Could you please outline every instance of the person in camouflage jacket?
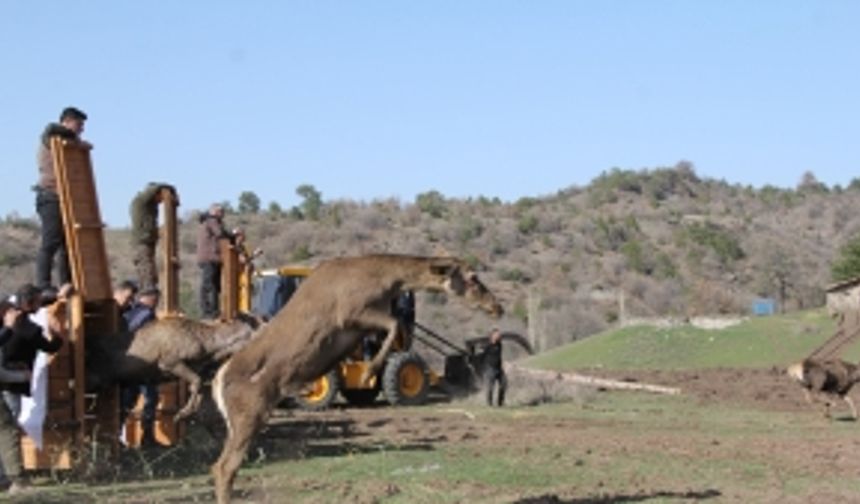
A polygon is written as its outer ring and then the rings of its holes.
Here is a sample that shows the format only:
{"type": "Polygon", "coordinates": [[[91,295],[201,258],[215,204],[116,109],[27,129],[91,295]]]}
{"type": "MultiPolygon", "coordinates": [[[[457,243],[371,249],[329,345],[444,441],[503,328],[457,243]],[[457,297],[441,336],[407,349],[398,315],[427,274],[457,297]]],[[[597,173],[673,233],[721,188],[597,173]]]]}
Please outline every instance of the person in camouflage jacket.
{"type": "Polygon", "coordinates": [[[130,205],[131,227],[131,239],[133,252],[133,260],[141,290],[156,288],[158,284],[158,274],[155,262],[155,248],[159,239],[158,218],[158,206],[161,201],[163,190],[169,190],[176,197],[176,192],[173,186],[163,183],[150,182],[146,187],[137,194],[130,205]]]}

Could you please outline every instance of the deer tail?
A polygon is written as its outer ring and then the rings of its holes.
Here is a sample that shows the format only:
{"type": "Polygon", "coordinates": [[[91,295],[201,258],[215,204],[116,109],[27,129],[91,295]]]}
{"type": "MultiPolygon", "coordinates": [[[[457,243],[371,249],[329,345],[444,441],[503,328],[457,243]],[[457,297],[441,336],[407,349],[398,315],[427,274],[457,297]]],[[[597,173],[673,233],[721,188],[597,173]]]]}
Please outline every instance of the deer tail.
{"type": "Polygon", "coordinates": [[[800,362],[788,366],[787,370],[787,374],[802,384],[805,381],[804,376],[804,362],[800,362]]]}
{"type": "Polygon", "coordinates": [[[212,383],[212,396],[225,422],[228,431],[228,435],[232,436],[232,428],[226,402],[224,399],[224,381],[223,377],[232,360],[227,360],[218,370],[212,383]]]}

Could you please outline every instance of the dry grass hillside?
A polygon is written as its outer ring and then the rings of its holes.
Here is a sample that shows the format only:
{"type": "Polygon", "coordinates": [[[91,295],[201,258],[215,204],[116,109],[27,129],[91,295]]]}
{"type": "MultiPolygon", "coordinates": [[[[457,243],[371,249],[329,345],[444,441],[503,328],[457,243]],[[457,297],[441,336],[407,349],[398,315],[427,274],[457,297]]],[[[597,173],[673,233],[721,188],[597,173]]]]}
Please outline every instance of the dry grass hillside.
{"type": "MultiPolygon", "coordinates": [[[[752,188],[698,177],[690,164],[683,162],[673,167],[641,171],[610,170],[583,187],[569,187],[547,197],[525,197],[511,204],[487,197],[451,199],[432,190],[409,202],[382,200],[369,202],[327,201],[311,186],[300,186],[301,206],[284,211],[275,201],[262,209],[253,193],[244,193],[227,219],[229,227],[243,226],[251,243],[264,249],[263,268],[288,263],[312,263],[335,256],[382,252],[432,254],[444,251],[467,258],[481,269],[486,283],[501,296],[509,312],[500,324],[513,331],[532,330],[544,347],[554,346],[592,334],[630,316],[685,316],[748,313],[751,301],[758,296],[773,297],[787,311],[823,304],[823,287],[830,282],[830,267],[839,246],[860,233],[860,180],[855,179],[848,188],[824,186],[808,173],[796,189],[752,188]]],[[[0,227],[0,292],[9,292],[32,277],[39,222],[8,216],[0,227]]],[[[485,332],[492,322],[438,296],[419,296],[419,320],[452,336],[473,336],[485,332]]],[[[181,233],[183,307],[192,315],[196,314],[195,292],[198,276],[194,255],[197,214],[184,212],[181,233]]],[[[112,270],[116,279],[132,276],[127,229],[107,229],[107,240],[112,270]]]]}

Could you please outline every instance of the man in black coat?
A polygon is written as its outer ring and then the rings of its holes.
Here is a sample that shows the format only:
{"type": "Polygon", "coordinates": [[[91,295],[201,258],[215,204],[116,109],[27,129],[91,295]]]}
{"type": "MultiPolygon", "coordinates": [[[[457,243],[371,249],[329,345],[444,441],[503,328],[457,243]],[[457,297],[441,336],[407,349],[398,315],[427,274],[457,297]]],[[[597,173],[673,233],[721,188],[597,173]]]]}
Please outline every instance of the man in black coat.
{"type": "Polygon", "coordinates": [[[502,351],[501,332],[498,328],[494,328],[489,337],[489,343],[483,352],[484,375],[487,398],[487,402],[489,406],[493,406],[494,387],[498,382],[498,391],[497,406],[503,406],[504,402],[507,385],[507,380],[502,363],[502,351]]]}
{"type": "MultiPolygon", "coordinates": [[[[20,447],[20,431],[17,420],[17,416],[13,414],[5,401],[0,400],[0,481],[0,486],[8,487],[9,493],[13,493],[27,485],[26,479],[22,478],[22,463],[20,447]]],[[[21,313],[16,307],[7,301],[2,301],[0,305],[0,351],[0,390],[18,384],[26,384],[30,382],[31,375],[29,371],[7,369],[4,365],[4,344],[14,335],[14,328],[21,313]]]]}
{"type": "MultiPolygon", "coordinates": [[[[56,353],[62,346],[63,341],[59,334],[52,334],[52,339],[47,339],[44,333],[45,329],[31,320],[31,315],[41,308],[42,302],[41,290],[31,284],[26,284],[19,289],[16,294],[16,306],[20,313],[11,328],[8,338],[3,346],[3,366],[9,369],[18,370],[32,371],[37,352],[41,350],[47,353],[56,353]]],[[[12,413],[17,417],[20,412],[21,395],[30,395],[30,382],[6,384],[3,391],[3,397],[12,413]]]]}

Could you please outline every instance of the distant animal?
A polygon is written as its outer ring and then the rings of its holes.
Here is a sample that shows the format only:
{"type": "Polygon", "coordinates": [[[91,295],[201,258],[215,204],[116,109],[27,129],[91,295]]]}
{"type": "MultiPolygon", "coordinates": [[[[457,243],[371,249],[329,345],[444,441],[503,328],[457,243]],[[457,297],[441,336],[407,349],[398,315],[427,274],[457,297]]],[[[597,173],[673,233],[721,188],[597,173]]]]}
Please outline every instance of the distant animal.
{"type": "Polygon", "coordinates": [[[850,408],[854,421],[858,418],[857,410],[851,398],[848,394],[856,382],[860,382],[860,366],[838,359],[819,360],[813,359],[805,359],[804,361],[792,365],[787,368],[787,373],[803,387],[804,395],[807,402],[813,405],[814,399],[823,398],[825,405],[825,416],[830,419],[833,402],[837,397],[847,403],[850,408]]]}
{"type": "Polygon", "coordinates": [[[97,389],[115,383],[131,383],[158,382],[173,378],[180,378],[188,383],[189,396],[187,402],[175,415],[176,421],[186,418],[198,409],[202,398],[200,391],[202,384],[201,374],[205,368],[213,368],[249,342],[262,322],[254,316],[240,313],[236,320],[228,322],[199,321],[182,317],[167,317],[148,323],[132,334],[127,332],[117,335],[95,335],[86,339],[87,384],[90,389],[97,389]]]}
{"type": "Polygon", "coordinates": [[[274,405],[282,398],[294,393],[329,370],[356,348],[366,334],[382,331],[388,333],[362,380],[368,380],[380,368],[398,336],[409,337],[400,320],[391,314],[392,302],[404,291],[430,290],[463,298],[467,303],[497,317],[502,316],[503,308],[466,262],[452,257],[423,257],[392,255],[373,255],[369,256],[335,259],[321,263],[299,287],[288,304],[275,315],[248,346],[237,352],[217,372],[212,388],[213,397],[226,422],[228,434],[221,455],[212,468],[217,501],[221,504],[229,503],[233,481],[254,435],[265,423],[274,405]]]}

